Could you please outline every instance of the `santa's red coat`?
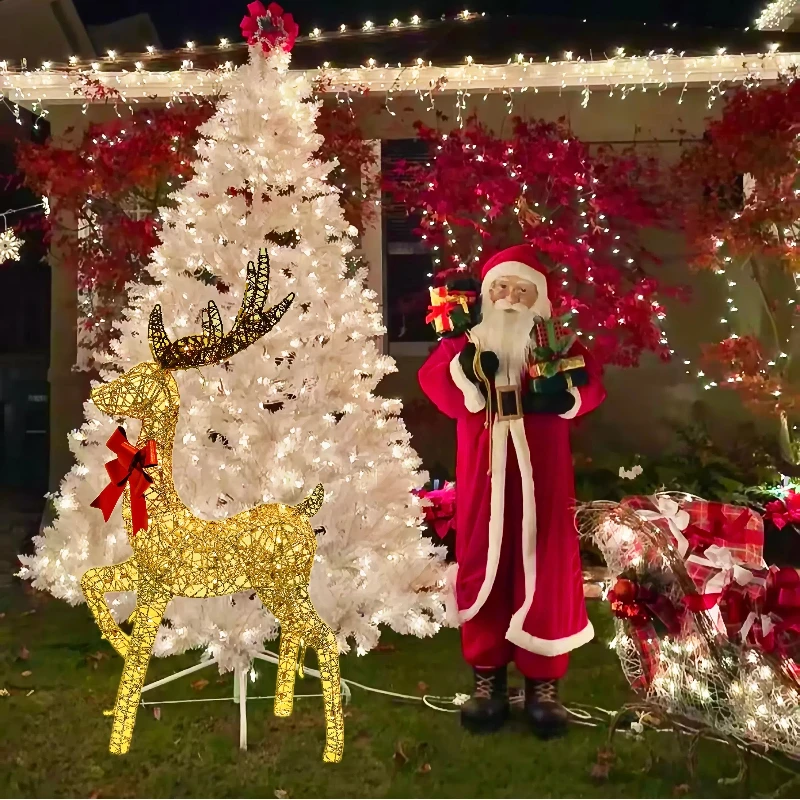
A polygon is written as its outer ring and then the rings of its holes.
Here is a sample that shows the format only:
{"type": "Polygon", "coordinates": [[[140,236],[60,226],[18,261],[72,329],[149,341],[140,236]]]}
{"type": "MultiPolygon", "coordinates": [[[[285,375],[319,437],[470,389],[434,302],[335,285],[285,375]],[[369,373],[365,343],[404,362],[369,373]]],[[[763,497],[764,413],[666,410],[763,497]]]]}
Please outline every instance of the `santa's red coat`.
{"type": "Polygon", "coordinates": [[[512,617],[505,638],[521,648],[546,656],[561,655],[591,640],[594,632],[585,611],[578,540],[574,522],[574,482],[570,443],[570,420],[594,410],[605,398],[600,372],[585,348],[576,341],[568,355],[583,354],[590,380],[586,386],[571,390],[576,399],[575,407],[565,415],[526,413],[521,420],[493,421],[491,475],[489,471],[490,428],[486,427],[485,401],[476,386],[467,380],[456,358],[468,340],[465,336],[442,340],[419,371],[419,382],[424,392],[444,414],[457,420],[456,514],[457,602],[461,623],[476,615],[492,591],[504,534],[521,536],[525,581],[525,600],[512,617]],[[522,502],[511,499],[519,496],[519,485],[522,489],[522,502]]]}

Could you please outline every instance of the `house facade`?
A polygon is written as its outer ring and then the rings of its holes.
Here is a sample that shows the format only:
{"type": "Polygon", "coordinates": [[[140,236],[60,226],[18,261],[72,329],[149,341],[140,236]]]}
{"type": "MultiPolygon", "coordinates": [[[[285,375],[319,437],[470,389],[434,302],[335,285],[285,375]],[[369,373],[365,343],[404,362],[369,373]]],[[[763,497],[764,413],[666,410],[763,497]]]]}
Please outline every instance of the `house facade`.
{"type": "MultiPolygon", "coordinates": [[[[497,133],[507,129],[512,116],[553,120],[564,118],[580,139],[593,145],[636,146],[668,162],[677,158],[686,142],[701,135],[707,118],[720,109],[724,92],[752,75],[769,82],[800,60],[800,33],[791,33],[793,5],[769,31],[695,31],[667,26],[603,26],[586,22],[487,17],[466,12],[453,19],[428,23],[417,18],[326,33],[319,30],[298,40],[293,53],[293,68],[307,70],[313,77],[326,76],[330,103],[346,97],[379,158],[379,169],[416,153],[413,124],[419,120],[448,131],[473,113],[497,133]]],[[[610,399],[578,433],[579,447],[612,449],[624,454],[659,450],[671,437],[670,421],[687,421],[700,401],[713,408],[712,426],[735,426],[739,401],[725,392],[706,392],[695,364],[701,342],[718,341],[728,292],[726,284],[713,276],[688,275],[683,241],[678,235],[652,232],[650,244],[663,260],[659,275],[664,282],[693,285],[690,304],[671,303],[664,327],[675,356],[668,365],[646,356],[637,369],[610,369],[606,376],[610,399]]],[[[0,87],[10,102],[46,116],[53,137],[78,137],[90,121],[110,112],[107,106],[89,103],[75,92],[80,73],[87,73],[139,102],[164,103],[184,94],[215,95],[235,78],[234,65],[246,57],[245,47],[224,42],[213,45],[190,44],[178,50],[85,55],[53,61],[36,70],[9,62],[0,74],[0,87]]],[[[425,402],[417,386],[416,372],[436,340],[422,319],[407,320],[396,307],[396,298],[425,287],[431,259],[397,209],[386,206],[362,235],[361,252],[369,266],[369,283],[382,303],[388,330],[383,348],[397,360],[398,372],[385,380],[380,393],[403,398],[415,445],[429,467],[446,471],[453,459],[453,435],[426,435],[426,430],[444,431],[444,419],[425,419],[425,402]]],[[[83,421],[82,404],[88,396],[89,374],[76,371],[78,299],[70,278],[57,268],[59,252],[51,252],[50,405],[50,487],[55,489],[72,462],[66,435],[83,421]]],[[[745,284],[739,306],[754,328],[760,325],[761,310],[745,284]]]]}

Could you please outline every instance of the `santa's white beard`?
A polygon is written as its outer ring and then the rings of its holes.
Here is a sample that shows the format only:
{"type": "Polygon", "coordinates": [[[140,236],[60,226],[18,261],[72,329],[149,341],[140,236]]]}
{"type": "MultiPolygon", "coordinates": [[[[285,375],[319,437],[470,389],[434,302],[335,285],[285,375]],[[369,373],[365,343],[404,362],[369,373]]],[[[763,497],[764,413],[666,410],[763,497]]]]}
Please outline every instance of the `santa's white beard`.
{"type": "MultiPolygon", "coordinates": [[[[494,352],[498,357],[500,365],[497,381],[502,382],[507,378],[515,383],[526,366],[534,345],[531,334],[536,316],[535,310],[516,304],[512,310],[506,310],[491,302],[488,297],[484,297],[482,307],[482,321],[471,330],[470,337],[480,350],[494,352]]],[[[497,301],[509,309],[509,304],[499,301],[497,301]]]]}

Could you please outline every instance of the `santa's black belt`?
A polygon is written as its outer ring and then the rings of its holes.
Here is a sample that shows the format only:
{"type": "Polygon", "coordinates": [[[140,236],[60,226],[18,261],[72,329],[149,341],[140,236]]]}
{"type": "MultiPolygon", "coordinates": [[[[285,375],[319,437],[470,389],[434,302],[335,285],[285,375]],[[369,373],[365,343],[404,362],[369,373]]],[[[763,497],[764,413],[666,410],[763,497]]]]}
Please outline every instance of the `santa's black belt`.
{"type": "Polygon", "coordinates": [[[493,386],[490,413],[497,412],[497,421],[509,421],[522,418],[524,414],[553,413],[560,414],[569,410],[575,402],[568,391],[545,394],[539,394],[528,391],[523,392],[520,386],[493,386]]]}
{"type": "Polygon", "coordinates": [[[523,407],[520,390],[520,386],[495,386],[496,406],[498,417],[498,421],[503,421],[521,419],[523,414],[523,407]]]}

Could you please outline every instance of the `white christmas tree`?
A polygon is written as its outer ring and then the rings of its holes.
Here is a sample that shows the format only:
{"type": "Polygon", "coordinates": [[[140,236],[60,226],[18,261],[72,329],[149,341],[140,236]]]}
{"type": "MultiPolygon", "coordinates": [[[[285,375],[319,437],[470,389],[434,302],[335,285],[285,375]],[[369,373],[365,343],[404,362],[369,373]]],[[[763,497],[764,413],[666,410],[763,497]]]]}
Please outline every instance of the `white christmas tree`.
{"type": "MultiPolygon", "coordinates": [[[[353,643],[362,654],[377,644],[382,623],[400,632],[428,636],[438,631],[443,615],[441,551],[421,535],[420,502],[411,492],[426,480],[400,414],[400,402],[372,394],[381,378],[396,369],[392,359],[379,353],[374,338],[385,333],[373,293],[363,287],[364,270],[349,276],[345,262],[354,232],[343,219],[337,188],[325,181],[334,165],[314,159],[322,137],[314,131],[318,107],[305,74],[288,71],[290,56],[281,46],[262,45],[255,35],[247,64],[237,69],[238,80],[201,131],[195,177],[174,195],[175,208],[161,210],[164,228],[148,269],[156,285],[136,285],[113,357],[106,357],[103,377],[111,378],[150,357],[146,332],[149,311],[160,302],[171,341],[200,331],[200,312],[213,298],[228,329],[241,304],[246,263],[267,247],[271,265],[270,304],[294,291],[294,305],[267,337],[224,364],[176,374],[181,396],[181,412],[175,441],[174,476],[179,495],[194,513],[213,520],[264,502],[297,503],[319,482],[326,488],[323,508],[313,520],[319,543],[310,589],[315,607],[336,632],[343,652],[353,643]],[[210,273],[231,289],[221,294],[205,280],[210,273]]],[[[87,568],[124,561],[131,554],[118,506],[108,524],[90,504],[107,483],[104,463],[113,457],[105,444],[117,423],[86,402],[84,425],[72,434],[71,448],[77,460],[54,499],[58,518],[35,541],[35,555],[22,558],[21,576],[73,604],[83,601],[79,578],[87,568]]],[[[218,659],[222,670],[245,666],[277,631],[275,621],[253,594],[204,600],[175,598],[170,604],[154,652],[165,656],[201,646],[218,659]]],[[[133,609],[133,595],[108,595],[116,618],[125,619],[133,609]]],[[[134,442],[139,423],[126,419],[129,439],[134,442]]]]}

